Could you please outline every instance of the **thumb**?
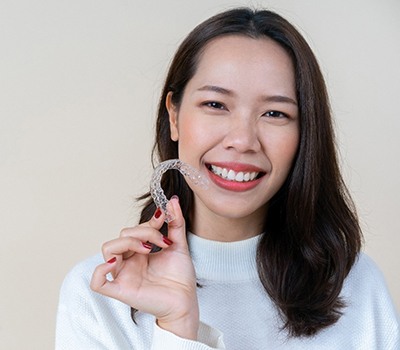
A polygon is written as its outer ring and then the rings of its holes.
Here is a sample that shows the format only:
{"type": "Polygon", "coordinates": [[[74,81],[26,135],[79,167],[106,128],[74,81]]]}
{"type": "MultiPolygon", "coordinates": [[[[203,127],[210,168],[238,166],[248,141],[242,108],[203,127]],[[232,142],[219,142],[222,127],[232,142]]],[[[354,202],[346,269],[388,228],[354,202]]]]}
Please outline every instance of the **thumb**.
{"type": "Polygon", "coordinates": [[[179,202],[179,198],[176,196],[172,196],[167,206],[169,212],[172,214],[173,220],[168,223],[168,238],[174,243],[173,246],[175,248],[182,248],[187,249],[188,246],[186,236],[186,227],[185,222],[179,202]]]}

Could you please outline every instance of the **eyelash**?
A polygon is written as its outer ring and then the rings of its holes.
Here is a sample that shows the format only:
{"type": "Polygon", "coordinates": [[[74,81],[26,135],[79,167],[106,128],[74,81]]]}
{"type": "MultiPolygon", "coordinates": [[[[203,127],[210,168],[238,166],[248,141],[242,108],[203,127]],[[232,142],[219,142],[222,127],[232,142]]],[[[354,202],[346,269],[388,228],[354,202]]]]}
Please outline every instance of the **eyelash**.
{"type": "MultiPolygon", "coordinates": [[[[264,116],[270,117],[274,119],[288,118],[288,115],[282,112],[275,110],[270,110],[261,115],[264,116]]],[[[212,109],[221,110],[227,110],[227,109],[224,104],[216,101],[206,101],[208,102],[204,102],[203,105],[212,109]]]]}
{"type": "Polygon", "coordinates": [[[215,101],[206,101],[208,102],[204,102],[203,105],[213,109],[222,110],[226,110],[226,108],[222,103],[215,101]]]}
{"type": "Polygon", "coordinates": [[[283,118],[288,118],[288,115],[282,112],[274,110],[270,110],[272,111],[269,111],[263,114],[263,116],[266,115],[264,116],[269,116],[269,117],[278,119],[283,118]],[[274,116],[270,114],[279,114],[279,116],[274,116]]]}

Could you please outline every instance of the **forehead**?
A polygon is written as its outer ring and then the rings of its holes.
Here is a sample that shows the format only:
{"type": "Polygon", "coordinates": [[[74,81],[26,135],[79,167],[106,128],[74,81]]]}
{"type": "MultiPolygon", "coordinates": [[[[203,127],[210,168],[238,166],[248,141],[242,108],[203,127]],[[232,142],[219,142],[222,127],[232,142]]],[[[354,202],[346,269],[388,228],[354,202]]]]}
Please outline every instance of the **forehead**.
{"type": "Polygon", "coordinates": [[[242,35],[227,35],[216,38],[206,44],[198,60],[196,71],[188,85],[212,83],[223,86],[228,85],[242,90],[246,88],[252,90],[258,87],[261,89],[275,88],[291,95],[295,95],[294,88],[294,70],[292,61],[289,55],[281,45],[268,37],[254,38],[242,35]]]}
{"type": "Polygon", "coordinates": [[[219,50],[226,48],[229,50],[233,50],[238,49],[238,51],[244,52],[243,48],[246,47],[252,46],[253,49],[267,49],[268,51],[272,51],[283,56],[287,56],[290,61],[290,58],[284,47],[276,41],[265,35],[256,38],[252,37],[242,34],[224,34],[226,35],[221,35],[211,40],[205,44],[201,51],[201,57],[208,51],[219,50]]]}

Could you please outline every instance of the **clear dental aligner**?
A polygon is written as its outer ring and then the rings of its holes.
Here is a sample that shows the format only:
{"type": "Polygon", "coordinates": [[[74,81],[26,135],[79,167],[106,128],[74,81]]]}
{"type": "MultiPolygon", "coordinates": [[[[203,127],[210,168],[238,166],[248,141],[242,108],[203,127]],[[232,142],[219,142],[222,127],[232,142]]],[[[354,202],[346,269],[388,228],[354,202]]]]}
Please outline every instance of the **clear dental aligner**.
{"type": "Polygon", "coordinates": [[[200,173],[200,171],[194,168],[178,159],[173,159],[162,162],[156,167],[152,176],[150,187],[150,193],[157,207],[161,209],[166,215],[166,223],[170,222],[174,219],[167,209],[168,199],[167,199],[161,186],[161,182],[162,176],[165,172],[171,169],[175,169],[179,171],[182,175],[186,176],[193,184],[206,188],[208,184],[208,181],[206,177],[200,173]]]}

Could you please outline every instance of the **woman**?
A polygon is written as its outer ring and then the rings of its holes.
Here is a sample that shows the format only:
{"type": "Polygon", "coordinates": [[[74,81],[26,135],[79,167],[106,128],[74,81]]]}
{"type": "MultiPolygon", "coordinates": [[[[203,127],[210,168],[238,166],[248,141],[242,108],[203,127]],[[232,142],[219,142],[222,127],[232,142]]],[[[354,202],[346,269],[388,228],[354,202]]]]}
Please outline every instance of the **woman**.
{"type": "Polygon", "coordinates": [[[97,256],[78,265],[67,277],[62,288],[57,327],[57,348],[137,349],[398,349],[400,345],[397,316],[381,275],[371,260],[360,252],[362,237],[355,212],[340,175],[336,158],[328,99],[324,82],[314,55],[301,35],[284,19],[272,12],[235,9],[215,16],[196,27],[180,46],[171,65],[160,100],[154,153],[159,161],[178,158],[201,171],[211,181],[207,189],[194,186],[176,172],[170,171],[164,176],[162,186],[170,200],[169,209],[175,219],[164,225],[165,213],[157,208],[148,193],[141,198],[145,203],[138,226],[122,230],[121,236],[103,245],[103,257],[97,256]],[[153,244],[163,249],[152,253],[153,244]]]}

